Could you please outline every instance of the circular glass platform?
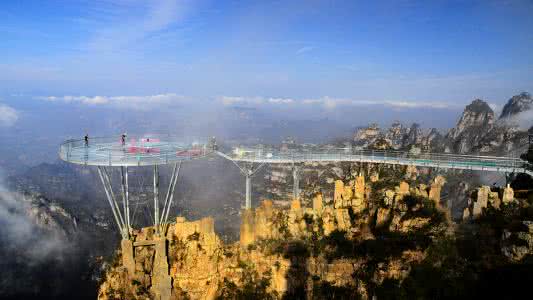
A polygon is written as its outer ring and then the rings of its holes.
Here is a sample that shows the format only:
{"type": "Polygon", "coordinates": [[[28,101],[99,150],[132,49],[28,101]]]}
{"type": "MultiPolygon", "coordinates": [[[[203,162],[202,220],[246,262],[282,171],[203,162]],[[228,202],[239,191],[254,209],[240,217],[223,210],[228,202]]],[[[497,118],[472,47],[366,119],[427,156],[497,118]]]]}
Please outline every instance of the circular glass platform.
{"type": "Polygon", "coordinates": [[[207,144],[206,140],[194,139],[186,139],[165,135],[158,135],[128,136],[123,140],[121,135],[114,137],[89,137],[88,142],[84,139],[74,140],[68,140],[61,144],[59,152],[60,158],[65,161],[77,164],[101,166],[145,166],[169,164],[203,157],[213,152],[212,148],[207,144]]]}

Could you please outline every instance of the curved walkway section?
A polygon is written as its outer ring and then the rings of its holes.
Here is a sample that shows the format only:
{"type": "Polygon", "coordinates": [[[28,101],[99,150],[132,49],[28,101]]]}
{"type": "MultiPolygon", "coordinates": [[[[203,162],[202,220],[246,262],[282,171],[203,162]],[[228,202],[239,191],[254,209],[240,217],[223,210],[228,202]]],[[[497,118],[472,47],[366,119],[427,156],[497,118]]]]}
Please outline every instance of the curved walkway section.
{"type": "Polygon", "coordinates": [[[504,172],[513,172],[533,174],[530,170],[526,169],[527,164],[519,158],[509,157],[482,156],[449,154],[441,153],[416,153],[396,151],[370,150],[356,150],[349,148],[337,148],[315,149],[309,151],[301,150],[292,150],[282,151],[275,149],[268,149],[253,147],[240,147],[233,150],[231,154],[226,154],[219,152],[217,153],[226,158],[237,162],[260,163],[291,163],[314,162],[357,162],[380,163],[400,165],[411,165],[423,167],[429,167],[504,172]]]}
{"type": "Polygon", "coordinates": [[[162,165],[167,164],[204,157],[212,152],[212,150],[205,141],[195,140],[188,141],[170,136],[164,135],[148,135],[136,137],[128,136],[123,140],[120,136],[114,138],[110,137],[103,137],[89,138],[88,143],[83,139],[66,141],[60,146],[59,155],[61,159],[68,162],[77,164],[101,166],[141,166],[162,165]]]}

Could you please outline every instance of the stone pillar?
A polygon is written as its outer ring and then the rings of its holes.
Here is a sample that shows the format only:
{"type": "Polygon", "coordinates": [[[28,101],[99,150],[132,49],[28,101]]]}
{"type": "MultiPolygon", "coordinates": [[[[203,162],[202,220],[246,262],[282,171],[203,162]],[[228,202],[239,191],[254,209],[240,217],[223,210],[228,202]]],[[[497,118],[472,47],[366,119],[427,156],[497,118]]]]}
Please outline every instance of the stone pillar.
{"type": "Polygon", "coordinates": [[[376,218],[376,227],[380,227],[384,225],[390,218],[390,211],[392,211],[388,208],[379,208],[377,209],[376,218]]]}
{"type": "Polygon", "coordinates": [[[172,279],[169,273],[169,269],[166,243],[166,239],[162,238],[155,240],[155,255],[153,268],[152,273],[152,291],[155,296],[156,300],[170,300],[172,291],[172,279]]]}
{"type": "Polygon", "coordinates": [[[123,266],[127,269],[129,276],[133,276],[135,272],[135,265],[134,252],[133,243],[131,240],[127,239],[122,239],[121,244],[122,256],[122,260],[123,266]]]}
{"type": "Polygon", "coordinates": [[[406,168],[406,172],[405,177],[406,179],[410,179],[415,180],[417,176],[418,172],[417,171],[416,166],[412,165],[408,165],[406,168]]]}
{"type": "Polygon", "coordinates": [[[313,208],[313,209],[317,214],[321,214],[323,209],[323,198],[321,193],[318,193],[313,199],[313,204],[312,202],[313,208]]]}
{"type": "Polygon", "coordinates": [[[514,202],[514,191],[510,186],[508,183],[507,186],[504,190],[502,198],[503,203],[506,204],[513,202],[514,202]]]}
{"type": "Polygon", "coordinates": [[[359,197],[364,197],[365,189],[365,180],[364,176],[360,174],[356,177],[355,190],[356,195],[361,196],[359,197]]]}
{"type": "Polygon", "coordinates": [[[334,200],[334,206],[335,208],[339,208],[342,207],[343,203],[343,198],[342,196],[344,192],[344,184],[341,180],[337,180],[335,181],[334,200]]]}
{"type": "Polygon", "coordinates": [[[300,182],[300,167],[298,166],[293,166],[293,199],[298,199],[300,195],[299,180],[300,182]]]}
{"type": "Polygon", "coordinates": [[[301,225],[302,225],[303,212],[300,200],[296,199],[292,201],[291,200],[291,205],[290,210],[288,214],[287,223],[289,231],[293,236],[300,236],[302,232],[303,229],[301,225]]]}
{"type": "Polygon", "coordinates": [[[489,202],[493,208],[500,209],[501,201],[497,192],[490,192],[489,195],[489,202]]]}
{"type": "Polygon", "coordinates": [[[299,199],[295,199],[291,201],[291,210],[294,211],[300,211],[301,209],[301,203],[299,199]]]}
{"type": "Polygon", "coordinates": [[[333,210],[330,206],[326,206],[323,213],[322,218],[323,222],[324,234],[327,236],[336,229],[335,220],[335,216],[333,210]]]}
{"type": "Polygon", "coordinates": [[[408,195],[410,193],[409,188],[409,184],[407,182],[403,181],[401,181],[399,186],[397,194],[401,195],[402,196],[408,195]]]}
{"type": "Polygon", "coordinates": [[[253,211],[250,209],[244,209],[242,212],[242,217],[240,231],[240,242],[241,246],[246,246],[253,243],[255,241],[254,230],[254,226],[253,211]]]}
{"type": "Polygon", "coordinates": [[[211,217],[205,217],[200,220],[199,229],[200,233],[208,234],[213,233],[214,233],[214,219],[211,217]]]}
{"type": "Polygon", "coordinates": [[[488,200],[490,191],[490,187],[486,186],[481,186],[483,187],[478,188],[477,195],[477,199],[474,203],[472,212],[472,216],[474,217],[478,217],[482,212],[483,208],[486,208],[488,204],[488,200]]]}
{"type": "Polygon", "coordinates": [[[441,193],[442,186],[436,183],[433,183],[431,186],[429,193],[429,199],[433,201],[437,207],[440,207],[440,203],[441,193]]]}
{"type": "Polygon", "coordinates": [[[262,204],[262,208],[264,209],[265,216],[268,218],[272,218],[273,212],[273,204],[271,200],[263,200],[262,204]]]}
{"type": "Polygon", "coordinates": [[[350,229],[351,225],[351,221],[348,209],[335,209],[335,218],[336,218],[339,230],[343,230],[345,231],[350,229]]]}

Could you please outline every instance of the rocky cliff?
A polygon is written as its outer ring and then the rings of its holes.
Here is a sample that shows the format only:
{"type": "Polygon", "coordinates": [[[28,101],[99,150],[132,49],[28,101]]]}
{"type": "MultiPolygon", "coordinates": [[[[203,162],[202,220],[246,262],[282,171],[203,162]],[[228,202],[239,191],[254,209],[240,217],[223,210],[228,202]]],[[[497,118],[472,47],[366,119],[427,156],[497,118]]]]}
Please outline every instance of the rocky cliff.
{"type": "MultiPolygon", "coordinates": [[[[165,237],[168,245],[168,274],[172,280],[171,292],[174,298],[209,299],[219,298],[238,299],[253,297],[260,299],[302,298],[324,298],[332,291],[338,289],[341,294],[349,297],[358,295],[368,298],[372,285],[392,278],[403,279],[409,271],[409,265],[424,260],[424,252],[411,245],[394,248],[395,256],[378,261],[369,260],[366,254],[355,250],[345,251],[349,244],[358,244],[362,247],[368,247],[385,237],[386,241],[381,250],[390,251],[389,247],[399,242],[398,238],[414,232],[431,230],[430,235],[441,235],[447,226],[443,213],[436,210],[439,195],[434,191],[444,182],[438,178],[431,187],[421,186],[411,188],[405,182],[372,198],[381,200],[376,202],[370,200],[372,183],[366,183],[363,175],[349,182],[335,181],[333,202],[325,203],[321,194],[316,194],[312,201],[312,207],[304,207],[299,199],[292,201],[289,209],[275,207],[271,201],[265,201],[253,211],[244,211],[240,242],[225,246],[214,233],[212,218],[189,223],[180,217],[169,227],[165,237]],[[372,278],[353,278],[354,274],[361,272],[369,265],[376,269],[372,278]],[[377,228],[385,228],[387,234],[383,235],[377,228]],[[431,227],[434,222],[442,225],[431,227]]],[[[121,266],[120,259],[107,273],[106,278],[100,288],[99,299],[147,299],[155,296],[156,248],[146,245],[145,241],[154,239],[154,228],[145,228],[136,234],[133,239],[135,263],[130,269],[121,266]]]]}
{"type": "MultiPolygon", "coordinates": [[[[280,207],[268,199],[262,202],[256,209],[243,211],[240,242],[224,244],[215,233],[213,219],[207,218],[196,221],[187,221],[180,216],[168,226],[163,236],[158,236],[154,228],[145,228],[135,233],[131,240],[123,242],[122,250],[108,270],[99,290],[99,299],[331,299],[369,299],[375,296],[386,299],[394,295],[404,295],[409,298],[430,298],[440,294],[444,298],[472,297],[484,294],[499,296],[497,286],[490,286],[481,291],[477,287],[485,286],[494,272],[508,272],[509,267],[516,263],[525,264],[533,252],[531,223],[533,219],[527,198],[529,194],[515,191],[509,186],[497,190],[486,187],[475,189],[470,194],[463,222],[455,225],[451,222],[440,198],[447,179],[439,175],[428,182],[414,181],[411,174],[407,181],[399,181],[400,174],[391,169],[385,169],[371,176],[360,174],[346,177],[331,184],[332,198],[327,200],[320,191],[305,201],[293,199],[288,207],[280,207]],[[504,218],[496,223],[493,218],[504,218]]],[[[520,289],[521,280],[501,282],[514,290],[505,293],[508,297],[520,289]]],[[[523,273],[527,277],[533,273],[523,273]]]]}

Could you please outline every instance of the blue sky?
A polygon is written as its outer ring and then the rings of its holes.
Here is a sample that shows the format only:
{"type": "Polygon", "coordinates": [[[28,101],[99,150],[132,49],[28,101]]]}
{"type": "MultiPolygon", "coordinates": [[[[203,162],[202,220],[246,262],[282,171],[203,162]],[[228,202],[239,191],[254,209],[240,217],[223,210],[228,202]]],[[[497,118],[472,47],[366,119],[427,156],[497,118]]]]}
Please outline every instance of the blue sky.
{"type": "Polygon", "coordinates": [[[89,105],[142,106],[146,104],[188,100],[193,105],[208,105],[213,102],[257,106],[268,104],[271,109],[280,109],[285,105],[309,105],[320,111],[348,105],[357,106],[379,105],[404,108],[431,107],[437,109],[458,109],[478,97],[500,106],[513,95],[523,91],[533,91],[533,4],[531,0],[483,1],[312,1],[175,1],[171,0],[153,1],[115,0],[24,1],[0,2],[0,112],[23,97],[89,105]]]}

